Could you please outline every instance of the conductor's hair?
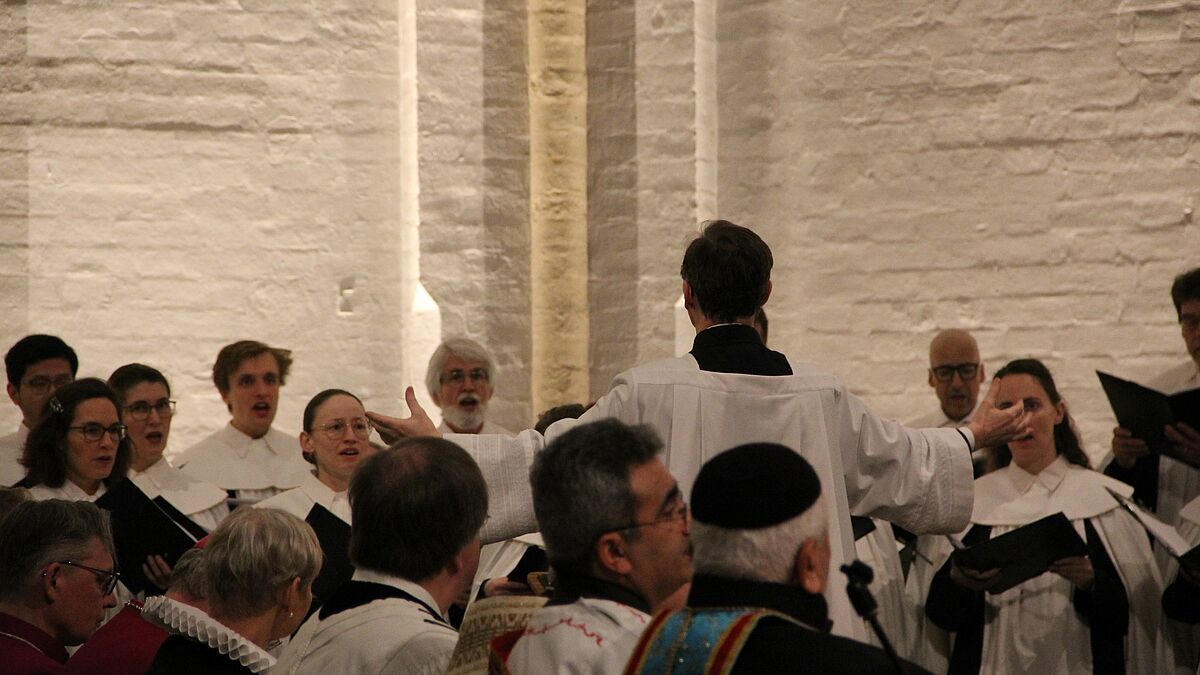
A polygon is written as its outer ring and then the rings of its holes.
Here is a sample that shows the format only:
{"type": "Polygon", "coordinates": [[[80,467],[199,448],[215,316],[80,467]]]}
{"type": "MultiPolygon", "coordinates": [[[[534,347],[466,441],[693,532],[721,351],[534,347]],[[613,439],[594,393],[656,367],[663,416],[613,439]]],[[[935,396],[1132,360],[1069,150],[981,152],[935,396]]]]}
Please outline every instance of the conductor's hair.
{"type": "Polygon", "coordinates": [[[686,250],[681,267],[681,277],[689,285],[698,308],[706,317],[716,322],[734,322],[740,319],[753,316],[768,294],[773,258],[770,249],[760,237],[749,229],[724,220],[708,221],[699,237],[693,240],[686,250]]]}
{"type": "Polygon", "coordinates": [[[1182,320],[1182,304],[1187,301],[1200,299],[1200,266],[1182,273],[1175,277],[1171,290],[1172,299],[1179,319],[1182,320]]]}

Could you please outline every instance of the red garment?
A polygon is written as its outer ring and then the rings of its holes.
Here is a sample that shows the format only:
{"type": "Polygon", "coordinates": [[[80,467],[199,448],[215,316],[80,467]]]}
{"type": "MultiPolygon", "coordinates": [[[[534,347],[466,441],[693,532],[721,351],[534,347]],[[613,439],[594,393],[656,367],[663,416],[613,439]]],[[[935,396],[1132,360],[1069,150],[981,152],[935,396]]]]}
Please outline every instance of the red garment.
{"type": "Polygon", "coordinates": [[[159,648],[169,635],[167,631],[146,621],[141,614],[141,604],[132,600],[118,613],[94,633],[75,653],[61,672],[76,675],[142,675],[147,672],[159,648]]]}
{"type": "Polygon", "coordinates": [[[67,661],[68,654],[62,645],[58,644],[53,637],[36,627],[14,616],[0,612],[0,659],[5,675],[44,675],[62,673],[62,664],[67,661]]]}

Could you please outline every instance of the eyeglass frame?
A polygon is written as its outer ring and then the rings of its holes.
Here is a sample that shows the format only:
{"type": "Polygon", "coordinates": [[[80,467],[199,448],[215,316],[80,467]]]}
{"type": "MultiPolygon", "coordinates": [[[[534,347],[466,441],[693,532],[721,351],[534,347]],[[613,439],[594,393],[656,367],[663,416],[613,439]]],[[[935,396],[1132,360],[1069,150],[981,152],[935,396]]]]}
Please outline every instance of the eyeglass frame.
{"type": "Polygon", "coordinates": [[[54,378],[38,375],[23,384],[19,384],[18,389],[26,388],[36,394],[48,394],[68,384],[72,383],[75,379],[73,375],[54,378]]]}
{"type": "Polygon", "coordinates": [[[338,440],[344,436],[345,428],[349,427],[352,431],[352,435],[360,440],[368,440],[374,427],[370,420],[366,418],[354,418],[349,423],[339,418],[314,427],[314,431],[319,430],[323,431],[329,440],[338,440]],[[353,428],[353,421],[361,421],[365,423],[366,431],[365,435],[361,435],[353,428]],[[339,424],[344,425],[342,429],[336,432],[329,429],[330,425],[337,425],[339,424]]]}
{"type": "Polygon", "coordinates": [[[103,437],[106,433],[118,443],[124,440],[128,435],[128,427],[120,423],[116,423],[106,428],[97,422],[89,422],[88,424],[67,427],[68,431],[74,430],[79,431],[85,440],[94,443],[101,441],[103,437]],[[89,437],[88,428],[92,429],[93,434],[98,426],[101,431],[93,438],[89,437]]]}
{"type": "Polygon", "coordinates": [[[130,405],[122,406],[123,411],[127,412],[130,418],[136,421],[143,421],[149,418],[151,411],[157,412],[160,417],[170,417],[175,414],[177,406],[177,401],[163,398],[152,404],[145,401],[137,401],[130,405]],[[139,412],[136,408],[139,406],[145,406],[145,411],[139,412]],[[165,404],[166,411],[162,410],[165,404]]]}
{"type": "Polygon", "coordinates": [[[487,368],[481,367],[477,367],[467,371],[456,368],[446,373],[439,375],[439,384],[444,384],[449,383],[459,385],[464,384],[469,377],[472,383],[486,382],[490,382],[490,374],[487,368]]]}
{"type": "Polygon", "coordinates": [[[943,364],[929,369],[935,380],[941,382],[952,382],[956,372],[964,383],[969,381],[978,375],[982,363],[976,362],[963,362],[965,363],[943,364]],[[950,369],[949,373],[944,377],[939,371],[945,369],[950,369]],[[965,368],[970,372],[963,372],[965,368]]]}
{"type": "MultiPolygon", "coordinates": [[[[106,570],[85,565],[69,560],[60,560],[55,562],[61,565],[66,565],[82,569],[92,573],[99,579],[101,574],[107,577],[101,588],[105,596],[114,593],[117,585],[121,578],[121,573],[115,570],[106,570]]],[[[42,576],[45,576],[45,571],[42,576]]]]}
{"type": "Polygon", "coordinates": [[[660,516],[651,521],[638,523],[636,522],[619,527],[606,530],[600,533],[600,536],[607,534],[656,525],[673,523],[674,521],[683,520],[685,523],[690,517],[690,509],[686,501],[680,500],[680,507],[671,510],[669,514],[660,516]]]}

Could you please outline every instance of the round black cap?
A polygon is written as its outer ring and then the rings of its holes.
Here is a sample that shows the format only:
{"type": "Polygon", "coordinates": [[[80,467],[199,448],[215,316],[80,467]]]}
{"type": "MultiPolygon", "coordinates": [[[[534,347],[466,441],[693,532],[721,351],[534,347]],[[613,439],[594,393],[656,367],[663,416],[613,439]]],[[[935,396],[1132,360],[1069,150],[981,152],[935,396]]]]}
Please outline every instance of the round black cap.
{"type": "Polygon", "coordinates": [[[790,448],[776,443],[754,443],[739,446],[718,454],[703,465],[692,488],[691,499],[691,512],[696,521],[729,529],[758,529],[780,524],[798,516],[815,503],[821,492],[820,481],[810,463],[790,448]]]}

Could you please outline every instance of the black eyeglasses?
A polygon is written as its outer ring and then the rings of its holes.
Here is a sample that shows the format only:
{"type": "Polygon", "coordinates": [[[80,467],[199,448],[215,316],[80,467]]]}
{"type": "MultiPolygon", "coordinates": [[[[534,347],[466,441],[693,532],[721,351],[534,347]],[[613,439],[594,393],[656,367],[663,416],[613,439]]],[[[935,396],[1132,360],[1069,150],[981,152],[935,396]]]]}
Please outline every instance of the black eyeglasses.
{"type": "Polygon", "coordinates": [[[956,372],[964,382],[973,378],[977,375],[980,363],[960,363],[958,364],[948,364],[935,367],[931,369],[936,379],[942,382],[950,382],[956,372]]]}
{"type": "Polygon", "coordinates": [[[687,503],[681,503],[679,506],[651,521],[640,523],[636,522],[608,530],[601,534],[604,534],[663,524],[672,523],[679,520],[686,521],[688,519],[689,509],[687,503]]]}
{"type": "Polygon", "coordinates": [[[460,369],[455,369],[441,376],[440,381],[443,384],[448,383],[456,385],[462,385],[468,377],[473,383],[486,382],[489,380],[489,375],[487,370],[483,368],[475,368],[466,373],[460,369]]]}
{"type": "Polygon", "coordinates": [[[122,424],[115,424],[106,428],[98,423],[92,422],[79,426],[68,427],[69,430],[75,430],[80,432],[85,439],[91,442],[99,442],[105,433],[109,434],[118,444],[126,437],[127,427],[122,424]]]}
{"type": "Polygon", "coordinates": [[[72,375],[62,375],[52,379],[46,376],[39,376],[32,378],[23,384],[20,388],[27,388],[33,392],[39,394],[46,394],[74,381],[72,375]]]}
{"type": "Polygon", "coordinates": [[[168,417],[174,414],[176,410],[176,400],[161,399],[153,404],[147,401],[137,401],[122,408],[128,413],[129,418],[137,421],[141,421],[149,418],[151,411],[157,412],[160,417],[168,417]]]}
{"type": "Polygon", "coordinates": [[[88,566],[68,560],[61,560],[59,564],[76,567],[85,570],[94,574],[101,582],[104,595],[108,595],[113,593],[120,578],[120,573],[112,570],[105,570],[88,566]]]}

